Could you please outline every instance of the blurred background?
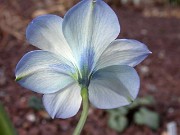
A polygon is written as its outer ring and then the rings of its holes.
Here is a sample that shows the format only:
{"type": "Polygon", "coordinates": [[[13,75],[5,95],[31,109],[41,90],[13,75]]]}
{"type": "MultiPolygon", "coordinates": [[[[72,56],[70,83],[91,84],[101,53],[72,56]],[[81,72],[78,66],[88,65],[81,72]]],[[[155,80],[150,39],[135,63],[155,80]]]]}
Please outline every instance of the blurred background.
{"type": "MultiPolygon", "coordinates": [[[[138,98],[132,105],[109,111],[96,109],[91,107],[89,112],[89,116],[83,131],[83,135],[154,135],[176,135],[180,134],[180,6],[180,0],[106,0],[116,13],[118,16],[121,26],[121,32],[118,38],[126,38],[138,40],[146,44],[153,53],[144,61],[136,67],[141,79],[141,86],[138,98]]],[[[77,0],[0,0],[0,101],[9,117],[14,127],[19,135],[71,135],[81,114],[79,112],[75,117],[64,120],[58,119],[52,120],[44,110],[41,100],[41,95],[32,92],[19,86],[14,80],[15,79],[14,72],[16,64],[25,53],[31,50],[36,49],[28,44],[25,38],[25,30],[29,22],[35,17],[42,14],[56,14],[63,17],[67,10],[77,3],[77,0]]],[[[0,124],[0,133],[4,129],[3,124],[0,124]]]]}

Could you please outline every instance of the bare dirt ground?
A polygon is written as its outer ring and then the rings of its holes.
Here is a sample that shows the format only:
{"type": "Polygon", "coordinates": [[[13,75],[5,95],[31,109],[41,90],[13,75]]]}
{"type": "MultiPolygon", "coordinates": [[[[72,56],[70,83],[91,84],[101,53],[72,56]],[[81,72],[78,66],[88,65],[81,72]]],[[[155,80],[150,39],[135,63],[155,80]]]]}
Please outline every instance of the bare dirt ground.
{"type": "MultiPolygon", "coordinates": [[[[141,79],[141,87],[139,96],[151,95],[155,97],[156,103],[153,107],[161,116],[161,124],[159,129],[155,132],[145,126],[138,126],[132,123],[121,135],[163,135],[163,132],[166,131],[166,125],[168,122],[175,121],[178,128],[178,134],[180,134],[180,20],[179,13],[179,7],[153,5],[149,7],[120,6],[112,6],[119,18],[121,26],[121,32],[118,38],[123,38],[136,39],[146,44],[153,53],[142,63],[136,67],[141,79]]],[[[14,72],[16,64],[25,53],[34,49],[25,42],[25,36],[24,31],[29,21],[36,15],[44,13],[54,13],[62,16],[73,3],[62,6],[55,6],[56,4],[50,2],[43,5],[41,2],[29,1],[28,4],[24,1],[16,0],[16,2],[10,1],[0,1],[0,100],[5,107],[15,127],[20,135],[70,135],[72,132],[78,120],[80,113],[74,117],[66,120],[57,119],[53,120],[43,111],[37,111],[29,107],[27,103],[29,98],[33,95],[41,97],[42,96],[20,87],[14,80],[14,72]]],[[[85,135],[116,135],[120,134],[109,128],[107,124],[108,115],[107,111],[91,108],[88,119],[82,134],[85,135]]]]}

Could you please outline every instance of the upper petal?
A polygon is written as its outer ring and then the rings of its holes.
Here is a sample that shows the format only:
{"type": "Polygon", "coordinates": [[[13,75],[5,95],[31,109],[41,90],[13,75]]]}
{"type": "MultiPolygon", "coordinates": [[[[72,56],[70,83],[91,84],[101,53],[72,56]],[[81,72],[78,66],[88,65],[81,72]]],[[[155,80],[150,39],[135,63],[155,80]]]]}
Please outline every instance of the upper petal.
{"type": "Polygon", "coordinates": [[[43,50],[49,51],[57,54],[67,58],[68,59],[72,60],[72,53],[69,46],[66,41],[63,34],[62,29],[62,25],[63,19],[60,17],[56,15],[52,15],[48,14],[49,15],[43,15],[36,18],[32,20],[32,21],[28,26],[26,30],[26,37],[29,42],[30,43],[35,46],[43,50]]]}
{"type": "Polygon", "coordinates": [[[65,88],[64,89],[52,94],[47,94],[43,96],[43,103],[45,107],[45,108],[49,114],[52,118],[68,118],[74,116],[78,111],[80,107],[82,99],[80,93],[80,88],[78,84],[76,83],[70,85],[65,88]]]}
{"type": "Polygon", "coordinates": [[[95,107],[103,109],[110,109],[120,107],[126,105],[127,105],[133,101],[137,96],[139,89],[140,84],[139,77],[137,73],[134,68],[127,66],[120,66],[116,65],[118,66],[112,66],[101,69],[96,72],[95,73],[93,76],[89,86],[89,97],[90,101],[95,107]]]}
{"type": "Polygon", "coordinates": [[[90,64],[94,63],[105,49],[118,35],[120,31],[120,27],[119,24],[118,19],[114,12],[104,1],[100,0],[82,0],[82,1],[69,10],[66,14],[63,21],[63,32],[65,37],[71,48],[76,59],[79,63],[81,68],[82,63],[89,64],[90,64]]]}
{"type": "Polygon", "coordinates": [[[15,76],[16,74],[16,81],[21,85],[26,88],[39,93],[52,93],[57,91],[65,87],[75,81],[74,80],[71,76],[71,75],[75,74],[75,72],[72,66],[69,62],[64,59],[61,59],[59,56],[49,52],[43,51],[33,51],[24,55],[22,59],[19,62],[16,67],[15,76]]]}
{"type": "Polygon", "coordinates": [[[142,61],[151,53],[148,49],[147,46],[140,42],[135,40],[125,39],[119,39],[114,41],[113,41],[103,53],[98,61],[96,66],[96,70],[103,68],[107,66],[116,65],[128,65],[133,67],[140,63],[142,61]]]}

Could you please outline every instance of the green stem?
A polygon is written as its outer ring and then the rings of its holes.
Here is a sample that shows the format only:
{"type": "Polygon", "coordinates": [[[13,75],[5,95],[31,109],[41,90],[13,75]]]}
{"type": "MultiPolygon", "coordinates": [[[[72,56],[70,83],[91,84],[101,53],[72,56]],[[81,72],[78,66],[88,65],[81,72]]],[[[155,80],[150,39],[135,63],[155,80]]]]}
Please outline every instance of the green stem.
{"type": "Polygon", "coordinates": [[[83,128],[87,118],[88,114],[89,105],[88,96],[88,89],[86,87],[82,87],[81,91],[82,101],[83,108],[81,116],[79,121],[73,133],[73,135],[80,135],[81,132],[83,128]]]}
{"type": "Polygon", "coordinates": [[[2,104],[0,102],[0,135],[17,135],[17,134],[13,126],[11,121],[6,112],[2,104]]]}

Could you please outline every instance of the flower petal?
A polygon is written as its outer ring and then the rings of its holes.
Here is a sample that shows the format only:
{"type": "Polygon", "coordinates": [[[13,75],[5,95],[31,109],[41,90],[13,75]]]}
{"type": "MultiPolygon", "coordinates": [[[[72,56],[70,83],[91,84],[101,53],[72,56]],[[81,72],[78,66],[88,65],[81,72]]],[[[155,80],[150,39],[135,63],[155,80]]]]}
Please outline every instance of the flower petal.
{"type": "Polygon", "coordinates": [[[72,59],[72,53],[69,46],[66,41],[63,34],[62,29],[62,23],[63,19],[60,17],[55,15],[51,15],[49,14],[47,15],[43,15],[36,18],[28,25],[26,32],[26,37],[29,42],[33,45],[43,50],[52,52],[62,56],[66,58],[72,59]]]}
{"type": "Polygon", "coordinates": [[[65,88],[64,89],[52,94],[47,94],[43,96],[43,103],[45,107],[45,108],[49,114],[52,118],[68,118],[74,116],[78,111],[80,107],[82,99],[80,93],[80,88],[78,84],[76,83],[74,83],[65,88]]]}
{"type": "Polygon", "coordinates": [[[119,24],[118,19],[114,12],[104,1],[100,0],[82,0],[82,1],[69,10],[65,16],[63,22],[63,31],[64,35],[72,50],[75,57],[78,61],[80,65],[85,65],[81,63],[87,62],[92,64],[92,62],[96,61],[101,54],[105,49],[118,35],[120,31],[120,27],[119,24]],[[84,58],[86,58],[86,61],[84,61],[84,58]]]}
{"type": "Polygon", "coordinates": [[[103,53],[100,58],[98,62],[97,61],[96,70],[102,68],[113,65],[128,65],[133,67],[140,63],[142,61],[151,53],[148,49],[144,44],[140,42],[135,40],[125,39],[120,39],[113,41],[103,53]]]}
{"type": "Polygon", "coordinates": [[[90,101],[95,107],[103,109],[110,109],[120,107],[126,105],[127,105],[133,101],[137,96],[139,89],[140,84],[139,77],[135,69],[129,66],[121,66],[117,65],[115,66],[111,66],[98,70],[93,76],[89,86],[89,97],[90,101]]]}
{"type": "Polygon", "coordinates": [[[52,93],[57,91],[65,87],[69,84],[73,82],[74,82],[74,80],[70,75],[74,74],[75,72],[72,67],[71,63],[67,63],[69,62],[64,59],[60,58],[59,56],[49,52],[45,51],[33,51],[24,55],[22,59],[19,62],[16,67],[15,76],[16,74],[16,81],[21,85],[26,88],[39,93],[52,93]]]}

